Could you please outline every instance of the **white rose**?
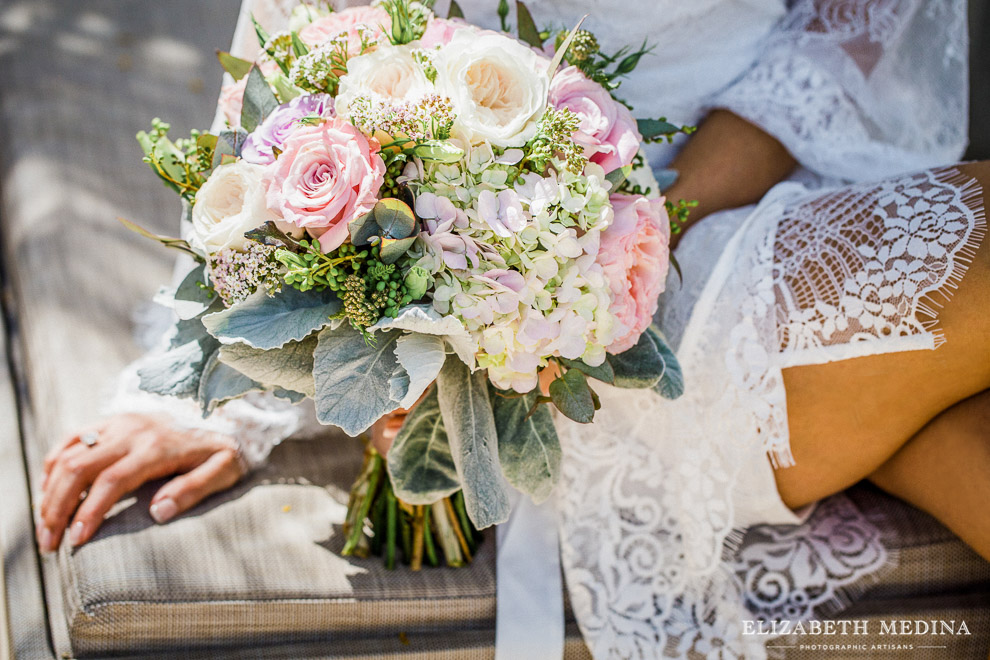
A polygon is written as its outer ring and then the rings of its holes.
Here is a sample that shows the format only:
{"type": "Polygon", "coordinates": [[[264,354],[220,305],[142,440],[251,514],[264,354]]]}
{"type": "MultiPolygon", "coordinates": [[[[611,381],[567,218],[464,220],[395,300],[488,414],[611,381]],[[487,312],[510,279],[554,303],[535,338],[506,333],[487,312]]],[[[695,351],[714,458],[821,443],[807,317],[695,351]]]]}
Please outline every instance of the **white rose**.
{"type": "Polygon", "coordinates": [[[234,162],[218,166],[197,193],[192,212],[192,223],[193,233],[190,239],[192,244],[210,254],[214,254],[225,248],[244,250],[249,240],[243,234],[273,219],[283,231],[295,231],[298,235],[298,229],[287,223],[279,222],[279,216],[267,208],[262,177],[265,167],[240,160],[234,162]]]}
{"type": "Polygon", "coordinates": [[[549,85],[547,60],[512,38],[496,34],[479,35],[469,31],[456,32],[450,43],[439,50],[435,57],[437,91],[452,100],[456,117],[455,132],[476,144],[483,141],[502,147],[520,147],[535,135],[538,123],[546,108],[549,85]]]}
{"type": "Polygon", "coordinates": [[[361,95],[387,99],[398,102],[419,100],[433,91],[433,86],[427,78],[422,68],[413,57],[410,48],[402,46],[381,46],[372,52],[349,59],[347,65],[348,73],[340,79],[338,93],[335,99],[335,106],[338,116],[348,117],[350,104],[361,95]]]}

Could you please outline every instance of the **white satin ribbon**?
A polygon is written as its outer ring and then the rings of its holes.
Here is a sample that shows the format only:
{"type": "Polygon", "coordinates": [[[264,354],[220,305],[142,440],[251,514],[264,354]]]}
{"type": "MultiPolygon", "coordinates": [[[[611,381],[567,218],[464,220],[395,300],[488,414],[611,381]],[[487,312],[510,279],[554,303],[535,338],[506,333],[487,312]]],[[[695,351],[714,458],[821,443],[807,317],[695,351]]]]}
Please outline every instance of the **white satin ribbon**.
{"type": "Polygon", "coordinates": [[[525,495],[513,490],[510,494],[512,510],[508,521],[497,527],[496,591],[497,601],[495,660],[555,660],[563,657],[564,633],[563,588],[560,565],[557,515],[551,501],[536,505],[525,495]]]}

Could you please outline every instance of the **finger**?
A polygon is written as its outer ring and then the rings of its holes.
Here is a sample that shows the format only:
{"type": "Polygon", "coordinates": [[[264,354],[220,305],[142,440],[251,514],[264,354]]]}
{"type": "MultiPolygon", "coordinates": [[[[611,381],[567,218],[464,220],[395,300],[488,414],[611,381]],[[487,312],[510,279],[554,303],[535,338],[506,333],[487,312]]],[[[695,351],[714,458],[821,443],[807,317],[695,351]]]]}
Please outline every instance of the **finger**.
{"type": "Polygon", "coordinates": [[[68,435],[47,453],[44,459],[43,468],[44,474],[47,475],[51,470],[60,454],[70,447],[80,443],[83,436],[89,433],[101,433],[107,424],[103,420],[102,422],[84,427],[77,432],[68,435]]]}
{"type": "Polygon", "coordinates": [[[194,506],[211,494],[228,488],[238,481],[243,474],[243,470],[233,450],[223,450],[213,454],[204,462],[185,474],[176,477],[162,487],[153,497],[150,512],[153,519],[160,524],[164,523],[194,506]]]}
{"type": "Polygon", "coordinates": [[[89,448],[82,445],[76,445],[67,449],[56,462],[49,477],[41,499],[38,539],[42,551],[50,552],[57,548],[69,519],[79,504],[81,495],[93,482],[99,472],[119,459],[120,450],[112,447],[98,447],[89,448]]]}
{"type": "Polygon", "coordinates": [[[79,506],[71,526],[69,540],[74,547],[88,541],[100,526],[109,510],[125,495],[134,490],[147,481],[163,476],[171,471],[154,453],[148,451],[128,454],[100,472],[93,482],[85,499],[79,506]]]}

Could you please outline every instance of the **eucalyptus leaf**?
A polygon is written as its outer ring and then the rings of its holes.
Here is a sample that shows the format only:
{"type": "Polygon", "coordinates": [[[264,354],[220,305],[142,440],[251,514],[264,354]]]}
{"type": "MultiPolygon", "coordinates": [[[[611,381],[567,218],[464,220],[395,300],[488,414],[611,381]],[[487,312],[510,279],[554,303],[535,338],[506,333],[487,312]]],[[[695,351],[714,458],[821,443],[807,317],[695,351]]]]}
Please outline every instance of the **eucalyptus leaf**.
{"type": "Polygon", "coordinates": [[[284,287],[282,291],[270,296],[264,291],[257,291],[243,301],[224,310],[204,317],[204,323],[209,333],[225,344],[243,342],[255,348],[266,349],[278,348],[290,341],[300,341],[313,332],[330,324],[331,318],[341,311],[342,304],[336,294],[330,290],[302,292],[292,287],[284,287]]]}
{"type": "Polygon", "coordinates": [[[451,0],[451,2],[448,11],[448,18],[457,18],[464,19],[464,14],[462,9],[459,4],[455,0],[451,0]]]}
{"type": "Polygon", "coordinates": [[[401,239],[394,239],[385,237],[381,239],[380,254],[381,261],[386,264],[390,264],[394,263],[406,253],[412,246],[416,239],[415,235],[401,239]]]}
{"type": "Polygon", "coordinates": [[[207,361],[200,380],[197,397],[204,417],[209,416],[220,403],[242,396],[250,392],[263,390],[264,386],[229,366],[219,361],[218,352],[214,352],[207,361]]]}
{"type": "Polygon", "coordinates": [[[220,348],[219,360],[268,387],[280,388],[312,397],[316,394],[313,375],[314,365],[314,354],[317,344],[317,335],[312,335],[301,341],[292,341],[277,349],[265,350],[254,348],[241,343],[225,345],[220,348]]]}
{"type": "Polygon", "coordinates": [[[254,67],[248,74],[243,97],[243,104],[240,119],[241,127],[251,133],[279,105],[274,93],[258,67],[254,67]]]}
{"type": "Polygon", "coordinates": [[[395,354],[395,345],[401,333],[394,331],[379,332],[373,344],[368,343],[360,332],[346,324],[334,329],[327,328],[320,332],[314,358],[315,400],[318,420],[322,423],[338,426],[349,435],[355,436],[367,430],[378,419],[400,407],[390,396],[389,381],[400,367],[395,354]]]}
{"type": "Polygon", "coordinates": [[[403,397],[397,400],[402,408],[411,408],[437,377],[445,361],[446,353],[443,339],[438,336],[415,333],[401,335],[396,343],[395,352],[397,360],[408,377],[408,388],[403,397]]]}
{"type": "Polygon", "coordinates": [[[681,131],[681,127],[674,124],[663,119],[637,119],[637,128],[645,140],[652,140],[663,136],[672,135],[681,131]]]}
{"type": "Polygon", "coordinates": [[[521,397],[504,397],[493,391],[491,398],[498,439],[498,454],[503,473],[510,484],[530,496],[537,503],[546,500],[559,480],[562,451],[551,414],[547,406],[537,403],[539,393],[534,391],[521,397]]]}
{"type": "Polygon", "coordinates": [[[566,368],[577,369],[588,376],[609,384],[613,384],[615,379],[615,373],[610,363],[606,359],[601,365],[594,367],[587,364],[582,360],[574,360],[559,358],[566,368]]]}
{"type": "Polygon", "coordinates": [[[571,419],[580,423],[590,423],[593,419],[595,410],[592,392],[587,383],[586,377],[579,369],[570,369],[566,373],[552,381],[549,388],[549,393],[553,403],[561,413],[571,419]]]}
{"type": "Polygon", "coordinates": [[[413,505],[423,505],[432,504],[452,494],[461,488],[440,409],[436,387],[409,414],[387,454],[387,465],[393,487],[399,499],[413,505]]]}
{"type": "Polygon", "coordinates": [[[225,162],[223,158],[235,158],[240,155],[242,146],[248,135],[244,130],[231,130],[223,131],[218,135],[216,145],[213,153],[212,166],[214,169],[225,162]]]}
{"type": "Polygon", "coordinates": [[[506,521],[510,512],[507,488],[499,465],[497,432],[487,388],[487,376],[480,371],[473,374],[465,364],[452,355],[446,361],[437,381],[439,403],[458,476],[462,486],[467,512],[477,529],[481,529],[506,521]]]}
{"type": "Polygon", "coordinates": [[[665,344],[654,327],[650,326],[640,337],[635,346],[617,355],[608,354],[607,358],[615,373],[615,386],[625,388],[649,388],[658,384],[665,374],[666,368],[666,362],[660,350],[660,346],[665,344]]]}
{"type": "Polygon", "coordinates": [[[249,231],[245,232],[245,237],[253,241],[269,246],[292,250],[296,250],[300,245],[298,241],[285,233],[278,227],[274,221],[267,221],[265,224],[249,231]]]}
{"type": "Polygon", "coordinates": [[[447,140],[427,140],[418,143],[414,146],[412,152],[414,156],[424,160],[445,163],[452,163],[460,161],[465,155],[464,150],[447,140]]]}

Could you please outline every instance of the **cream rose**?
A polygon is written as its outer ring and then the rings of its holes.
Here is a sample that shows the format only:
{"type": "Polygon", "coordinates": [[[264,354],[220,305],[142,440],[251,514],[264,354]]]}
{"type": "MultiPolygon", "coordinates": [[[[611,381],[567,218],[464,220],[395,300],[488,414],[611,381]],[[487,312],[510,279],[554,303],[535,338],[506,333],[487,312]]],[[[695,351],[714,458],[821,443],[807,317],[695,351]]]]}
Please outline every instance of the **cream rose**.
{"type": "Polygon", "coordinates": [[[397,101],[416,101],[433,91],[433,87],[420,66],[413,57],[409,48],[402,46],[382,46],[372,52],[348,60],[348,73],[341,78],[335,104],[338,116],[348,117],[350,104],[360,96],[370,96],[397,101]]]}
{"type": "Polygon", "coordinates": [[[455,33],[448,45],[438,51],[434,61],[437,69],[436,90],[451,99],[457,117],[455,133],[474,144],[487,141],[496,146],[507,147],[520,147],[535,135],[538,122],[546,108],[549,85],[548,60],[515,40],[498,34],[476,34],[466,30],[455,33]]]}
{"type": "Polygon", "coordinates": [[[244,251],[249,240],[243,234],[271,220],[275,221],[283,231],[292,230],[299,233],[291,224],[280,222],[280,216],[267,208],[263,181],[264,167],[239,160],[235,162],[218,166],[198,191],[192,211],[193,234],[189,240],[194,246],[212,255],[226,248],[244,251]]]}

